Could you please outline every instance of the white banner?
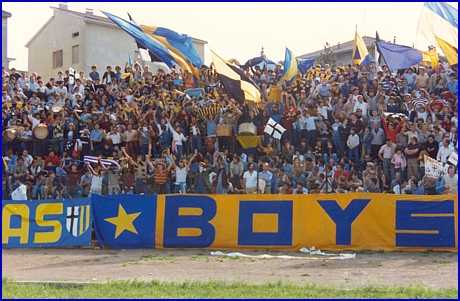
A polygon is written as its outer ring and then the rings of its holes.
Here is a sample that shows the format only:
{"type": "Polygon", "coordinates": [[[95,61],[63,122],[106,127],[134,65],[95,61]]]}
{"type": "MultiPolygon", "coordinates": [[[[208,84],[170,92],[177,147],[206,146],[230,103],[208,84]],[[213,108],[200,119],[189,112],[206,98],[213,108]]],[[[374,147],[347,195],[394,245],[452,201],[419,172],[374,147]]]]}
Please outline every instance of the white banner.
{"type": "Polygon", "coordinates": [[[437,178],[439,177],[440,173],[443,169],[443,164],[428,156],[424,155],[425,169],[425,174],[429,176],[431,176],[437,178]]]}

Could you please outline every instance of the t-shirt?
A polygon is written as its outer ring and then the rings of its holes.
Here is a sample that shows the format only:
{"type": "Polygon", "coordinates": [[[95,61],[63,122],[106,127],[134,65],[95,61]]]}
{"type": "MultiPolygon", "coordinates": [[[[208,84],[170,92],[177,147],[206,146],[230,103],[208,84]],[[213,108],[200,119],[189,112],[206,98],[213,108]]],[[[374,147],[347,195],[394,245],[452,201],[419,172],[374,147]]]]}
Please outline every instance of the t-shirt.
{"type": "Polygon", "coordinates": [[[244,179],[246,179],[246,188],[256,188],[257,186],[257,173],[255,170],[251,175],[249,171],[246,171],[243,176],[244,179]]]}

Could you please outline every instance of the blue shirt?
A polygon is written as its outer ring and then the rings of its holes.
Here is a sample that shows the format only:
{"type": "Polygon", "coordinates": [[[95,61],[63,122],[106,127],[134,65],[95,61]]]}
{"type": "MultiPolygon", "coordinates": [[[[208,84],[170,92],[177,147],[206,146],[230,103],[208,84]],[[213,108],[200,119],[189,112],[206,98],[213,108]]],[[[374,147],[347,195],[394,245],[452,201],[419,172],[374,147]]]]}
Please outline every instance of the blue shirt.
{"type": "Polygon", "coordinates": [[[458,80],[454,80],[454,82],[453,84],[450,80],[446,85],[447,89],[451,92],[458,98],[458,80]]]}
{"type": "Polygon", "coordinates": [[[259,173],[259,176],[264,179],[266,180],[266,186],[271,186],[271,184],[272,176],[273,176],[271,172],[268,171],[266,172],[263,171],[259,173]]]}
{"type": "Polygon", "coordinates": [[[99,130],[92,130],[90,134],[90,138],[95,139],[102,139],[102,132],[99,130]]]}
{"type": "Polygon", "coordinates": [[[90,72],[89,75],[93,81],[97,79],[100,79],[100,75],[99,72],[96,71],[96,73],[90,72]]]}

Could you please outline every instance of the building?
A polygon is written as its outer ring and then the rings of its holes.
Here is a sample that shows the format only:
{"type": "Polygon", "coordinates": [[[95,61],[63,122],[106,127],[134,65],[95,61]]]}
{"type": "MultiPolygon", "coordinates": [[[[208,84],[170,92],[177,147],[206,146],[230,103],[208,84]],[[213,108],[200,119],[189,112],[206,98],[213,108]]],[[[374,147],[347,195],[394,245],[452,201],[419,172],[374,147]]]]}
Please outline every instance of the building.
{"type": "MultiPolygon", "coordinates": [[[[67,3],[62,3],[57,7],[52,7],[53,15],[36,33],[25,45],[28,49],[28,72],[39,72],[47,82],[51,77],[57,77],[58,70],[66,70],[69,66],[78,71],[84,71],[88,76],[92,65],[98,66],[98,71],[102,74],[105,70],[107,65],[119,65],[123,68],[128,59],[128,53],[133,59],[137,59],[137,47],[134,39],[117,26],[108,18],[94,15],[90,8],[84,13],[69,10],[67,3]]],[[[204,46],[208,42],[198,39],[192,38],[193,45],[204,62],[204,46]]],[[[152,68],[152,72],[156,72],[156,69],[152,68]]]]}
{"type": "MultiPolygon", "coordinates": [[[[340,42],[336,45],[330,47],[330,50],[334,52],[337,60],[335,65],[340,66],[346,64],[352,63],[352,55],[354,43],[354,40],[351,40],[344,43],[340,43],[340,42]]],[[[368,36],[363,36],[362,38],[366,45],[369,53],[371,57],[376,58],[376,48],[375,43],[376,39],[368,36]]],[[[324,52],[324,49],[320,50],[306,54],[297,57],[297,59],[302,59],[315,58],[319,57],[322,52],[324,52]]]]}
{"type": "Polygon", "coordinates": [[[9,69],[8,63],[7,50],[8,41],[7,39],[8,17],[9,19],[12,15],[12,14],[6,11],[2,10],[2,66],[3,66],[7,69],[9,69]]]}

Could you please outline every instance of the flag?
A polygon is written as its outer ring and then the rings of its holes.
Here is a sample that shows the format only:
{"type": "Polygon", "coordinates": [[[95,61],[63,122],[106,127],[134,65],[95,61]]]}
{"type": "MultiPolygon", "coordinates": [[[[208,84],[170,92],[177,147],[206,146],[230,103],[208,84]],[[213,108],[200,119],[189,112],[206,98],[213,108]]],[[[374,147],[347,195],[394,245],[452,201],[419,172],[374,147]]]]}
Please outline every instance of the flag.
{"type": "Polygon", "coordinates": [[[437,36],[436,37],[437,41],[442,51],[445,55],[447,60],[451,66],[454,65],[458,64],[458,49],[442,39],[437,36]]]}
{"type": "MultiPolygon", "coordinates": [[[[160,27],[150,27],[153,35],[156,39],[169,49],[173,51],[177,50],[181,54],[191,62],[194,66],[199,68],[203,63],[195,48],[192,43],[192,40],[190,36],[184,34],[180,34],[172,30],[166,28],[160,27]]],[[[141,28],[143,27],[141,24],[141,28]]]]}
{"type": "Polygon", "coordinates": [[[438,54],[435,48],[431,50],[427,51],[426,52],[422,51],[423,61],[426,62],[430,62],[431,64],[431,66],[437,66],[438,64],[438,54]]]}
{"type": "Polygon", "coordinates": [[[256,84],[239,68],[228,63],[211,50],[213,61],[214,66],[220,80],[224,86],[225,89],[230,98],[233,98],[242,104],[246,100],[257,102],[260,102],[260,98],[261,96],[260,91],[256,84]]]}
{"type": "Polygon", "coordinates": [[[424,155],[425,169],[425,175],[426,175],[437,178],[439,177],[440,173],[443,169],[443,164],[434,159],[431,158],[431,157],[424,155]]]}
{"type": "Polygon", "coordinates": [[[189,96],[190,97],[195,97],[196,100],[198,100],[198,99],[206,94],[203,88],[196,88],[194,89],[187,89],[184,94],[189,96]]]}
{"type": "Polygon", "coordinates": [[[314,66],[315,58],[311,58],[309,59],[304,59],[298,60],[298,69],[301,74],[306,74],[310,68],[314,66]]]}
{"type": "Polygon", "coordinates": [[[360,35],[359,35],[357,30],[357,26],[356,25],[355,33],[355,37],[352,55],[353,63],[359,65],[370,66],[370,61],[374,59],[369,55],[367,47],[364,41],[360,35]]]}
{"type": "Polygon", "coordinates": [[[411,103],[415,106],[425,106],[429,104],[429,100],[428,99],[420,98],[418,99],[412,99],[411,103]]]}
{"type": "Polygon", "coordinates": [[[191,72],[197,76],[197,72],[193,65],[182,55],[177,50],[169,49],[153,36],[153,27],[145,26],[139,26],[125,20],[109,13],[102,11],[105,15],[142,45],[152,52],[168,66],[171,68],[178,64],[183,70],[191,72]]]}
{"type": "Polygon", "coordinates": [[[444,2],[425,2],[419,20],[417,31],[417,37],[422,36],[439,48],[439,43],[436,38],[437,37],[458,48],[458,10],[444,2]]]}
{"type": "Polygon", "coordinates": [[[76,237],[81,235],[86,232],[86,231],[90,226],[91,222],[90,209],[90,205],[83,205],[79,206],[71,206],[67,207],[66,224],[66,228],[70,234],[76,237]]]}
{"type": "Polygon", "coordinates": [[[97,239],[100,244],[107,244],[112,248],[155,248],[156,215],[157,201],[156,195],[136,195],[136,200],[134,201],[125,195],[114,195],[108,196],[92,195],[93,212],[95,229],[97,239]]]}
{"type": "Polygon", "coordinates": [[[290,82],[297,75],[298,71],[297,63],[295,58],[292,53],[287,47],[285,51],[284,70],[284,79],[286,82],[290,82]]]}
{"type": "MultiPolygon", "coordinates": [[[[377,51],[376,55],[378,56],[378,60],[377,64],[380,66],[384,62],[383,55],[382,57],[380,49],[377,43],[376,44],[377,51]]],[[[376,41],[380,41],[379,33],[376,30],[376,41]]]]}
{"type": "Polygon", "coordinates": [[[261,137],[259,136],[242,136],[238,135],[237,138],[237,139],[240,143],[243,149],[254,148],[258,146],[261,137]]]}
{"type": "MultiPolygon", "coordinates": [[[[116,160],[102,159],[101,158],[101,162],[107,169],[112,163],[116,164],[118,170],[119,168],[120,170],[120,166],[119,164],[116,160]]],[[[98,160],[99,158],[95,156],[84,156],[84,162],[86,162],[96,164],[98,163],[98,160]]]]}
{"type": "MultiPolygon", "coordinates": [[[[135,40],[138,48],[139,49],[139,53],[142,61],[158,62],[162,62],[163,61],[154,54],[154,53],[149,50],[144,46],[142,44],[135,40]]],[[[131,23],[137,26],[138,25],[130,15],[128,12],[128,15],[131,23]]]]}
{"type": "Polygon", "coordinates": [[[423,61],[428,61],[432,62],[435,56],[437,62],[437,53],[436,55],[431,51],[427,52],[423,52],[413,48],[406,46],[387,42],[383,41],[376,41],[377,48],[381,56],[382,56],[390,70],[405,69],[418,64],[423,61]]]}
{"type": "Polygon", "coordinates": [[[26,185],[22,184],[20,186],[11,193],[11,196],[12,200],[18,201],[21,200],[27,200],[27,189],[26,185]]]}
{"type": "Polygon", "coordinates": [[[273,137],[280,140],[282,135],[286,129],[274,120],[271,117],[265,127],[264,132],[273,137]]]}
{"type": "Polygon", "coordinates": [[[130,67],[131,65],[132,67],[133,63],[130,53],[128,53],[128,63],[130,67]]]}
{"type": "Polygon", "coordinates": [[[71,85],[75,84],[75,81],[76,77],[75,79],[76,72],[73,68],[69,66],[68,71],[69,69],[69,81],[68,81],[71,85]]]}

